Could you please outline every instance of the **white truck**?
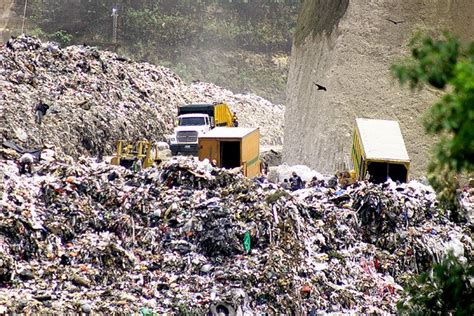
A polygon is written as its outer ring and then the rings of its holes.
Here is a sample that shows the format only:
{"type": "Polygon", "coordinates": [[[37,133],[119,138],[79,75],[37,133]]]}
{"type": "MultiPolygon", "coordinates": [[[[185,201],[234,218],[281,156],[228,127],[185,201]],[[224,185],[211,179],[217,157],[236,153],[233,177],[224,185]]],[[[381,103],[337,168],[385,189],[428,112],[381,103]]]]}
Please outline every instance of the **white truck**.
{"type": "Polygon", "coordinates": [[[174,130],[174,134],[170,139],[170,148],[173,155],[192,155],[197,156],[198,152],[198,138],[217,126],[230,127],[235,126],[236,119],[230,110],[227,104],[221,103],[216,103],[214,104],[193,104],[181,106],[178,109],[178,123],[174,130]]]}

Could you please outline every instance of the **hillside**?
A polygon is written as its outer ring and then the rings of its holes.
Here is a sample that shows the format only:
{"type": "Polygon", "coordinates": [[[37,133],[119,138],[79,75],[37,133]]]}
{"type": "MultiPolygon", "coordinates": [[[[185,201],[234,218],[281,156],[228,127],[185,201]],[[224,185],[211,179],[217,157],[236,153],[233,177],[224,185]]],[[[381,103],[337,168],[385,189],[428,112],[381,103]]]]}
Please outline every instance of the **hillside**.
{"type": "Polygon", "coordinates": [[[414,34],[419,31],[437,34],[446,29],[451,30],[465,41],[474,39],[474,2],[458,0],[421,1],[415,0],[403,1],[387,0],[383,1],[307,0],[298,21],[295,45],[292,50],[288,86],[287,110],[285,116],[285,139],[283,160],[289,163],[304,163],[322,172],[331,173],[349,164],[353,129],[356,117],[399,120],[412,164],[413,176],[423,176],[428,162],[429,149],[434,141],[425,135],[421,120],[424,112],[439,96],[432,91],[423,90],[412,93],[406,88],[401,88],[389,72],[389,66],[408,54],[408,44],[414,34]],[[327,92],[318,90],[314,82],[327,87],[327,92]],[[394,24],[389,19],[400,23],[394,24]]]}
{"type": "MultiPolygon", "coordinates": [[[[291,37],[295,25],[299,6],[298,1],[270,1],[264,0],[242,1],[211,1],[163,0],[148,1],[110,0],[98,1],[76,0],[31,0],[27,2],[25,33],[46,40],[54,40],[65,46],[85,43],[104,49],[114,50],[135,60],[148,62],[170,68],[188,83],[197,80],[213,83],[233,91],[240,91],[258,94],[276,103],[283,103],[285,99],[285,90],[288,68],[287,60],[291,47],[291,37]],[[111,16],[113,7],[117,15],[116,24],[111,16]],[[117,25],[114,34],[113,25],[117,25]]],[[[8,1],[14,4],[11,13],[23,16],[25,1],[8,1]]],[[[9,27],[12,35],[18,35],[21,28],[11,21],[9,27]]]]}
{"type": "Polygon", "coordinates": [[[15,29],[19,28],[18,23],[19,22],[14,11],[14,7],[15,1],[13,0],[0,0],[0,43],[6,42],[11,34],[11,28],[15,29]]]}
{"type": "MultiPolygon", "coordinates": [[[[248,91],[247,86],[283,97],[281,80],[285,71],[287,34],[268,27],[277,24],[280,31],[292,23],[286,2],[265,0],[221,2],[217,1],[132,0],[31,0],[27,26],[42,38],[21,34],[0,44],[0,314],[51,315],[181,315],[236,316],[261,315],[390,315],[398,313],[397,306],[407,294],[406,286],[435,266],[435,275],[443,272],[434,265],[451,253],[472,272],[473,257],[474,181],[456,191],[459,210],[450,210],[425,181],[371,183],[364,181],[350,182],[328,175],[348,163],[352,129],[356,116],[399,119],[412,162],[415,177],[423,174],[431,141],[423,133],[420,116],[437,96],[433,91],[411,93],[399,87],[387,68],[407,52],[407,42],[418,28],[435,33],[447,26],[469,41],[474,23],[470,18],[474,4],[459,0],[304,0],[292,52],[287,108],[248,91]],[[219,168],[217,162],[178,155],[144,169],[139,162],[129,169],[95,157],[112,153],[117,139],[163,141],[173,130],[179,104],[225,102],[238,116],[239,126],[260,128],[260,147],[272,149],[259,157],[271,165],[269,172],[250,179],[244,176],[245,169],[259,159],[242,160],[257,147],[253,140],[237,142],[230,127],[226,144],[210,148],[210,152],[238,159],[237,168],[219,168]],[[131,27],[118,44],[106,43],[110,6],[120,4],[121,26],[131,27]],[[35,117],[34,108],[41,101],[49,106],[41,122],[35,117]],[[14,146],[42,149],[35,160],[14,146]],[[275,149],[283,145],[286,164],[281,164],[281,153],[275,149]],[[239,83],[239,94],[224,88],[239,83]],[[316,83],[327,87],[327,91],[316,89],[316,83]],[[238,40],[239,47],[224,45],[238,40]],[[280,10],[269,10],[275,2],[280,10]]],[[[439,277],[449,286],[458,283],[456,291],[438,286],[426,286],[418,292],[443,301],[446,294],[467,293],[460,302],[470,304],[469,277],[459,278],[460,269],[454,268],[450,277],[439,277]]]]}
{"type": "Polygon", "coordinates": [[[145,63],[138,63],[119,55],[87,46],[71,46],[63,49],[51,42],[42,42],[34,37],[21,36],[11,40],[0,49],[0,131],[3,141],[8,140],[27,147],[36,147],[44,144],[53,145],[76,157],[80,155],[94,155],[103,150],[107,153],[111,153],[116,140],[144,138],[157,141],[165,141],[165,136],[172,133],[178,105],[190,103],[215,102],[227,102],[237,114],[242,126],[260,127],[263,145],[282,145],[283,107],[251,94],[234,94],[228,90],[206,83],[196,83],[188,85],[169,69],[145,63]],[[50,106],[42,125],[35,123],[34,107],[41,99],[50,106]]]}

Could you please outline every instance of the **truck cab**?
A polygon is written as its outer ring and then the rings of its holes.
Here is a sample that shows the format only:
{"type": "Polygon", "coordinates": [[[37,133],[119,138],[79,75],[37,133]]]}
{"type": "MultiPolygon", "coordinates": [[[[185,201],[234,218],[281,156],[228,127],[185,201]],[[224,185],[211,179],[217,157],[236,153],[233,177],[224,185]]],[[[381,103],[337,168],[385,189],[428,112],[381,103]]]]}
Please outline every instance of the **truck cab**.
{"type": "Polygon", "coordinates": [[[206,114],[183,114],[185,115],[180,115],[178,118],[178,126],[205,126],[209,127],[213,125],[212,123],[211,125],[211,118],[206,114]]]}
{"type": "Polygon", "coordinates": [[[198,138],[212,129],[213,125],[213,120],[206,114],[192,113],[194,114],[184,114],[177,117],[178,124],[174,131],[173,137],[170,140],[170,147],[173,155],[181,154],[188,155],[193,155],[197,153],[198,138]]]}

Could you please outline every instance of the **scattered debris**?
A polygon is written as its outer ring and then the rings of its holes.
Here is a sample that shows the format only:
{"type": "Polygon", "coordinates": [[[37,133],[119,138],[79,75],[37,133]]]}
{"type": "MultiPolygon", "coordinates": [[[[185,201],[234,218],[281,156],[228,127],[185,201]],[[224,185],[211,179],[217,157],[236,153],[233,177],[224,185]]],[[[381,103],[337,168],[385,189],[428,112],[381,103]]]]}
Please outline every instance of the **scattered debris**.
{"type": "Polygon", "coordinates": [[[274,147],[263,147],[261,148],[260,159],[263,163],[264,162],[270,167],[278,166],[282,164],[282,148],[280,147],[276,147],[272,146],[274,147]]]}
{"type": "Polygon", "coordinates": [[[414,181],[401,185],[391,182],[378,185],[360,182],[345,188],[330,188],[324,180],[313,187],[290,192],[276,184],[248,179],[242,175],[185,157],[175,157],[158,169],[150,168],[138,173],[89,158],[76,161],[59,153],[41,154],[50,158],[35,165],[33,176],[18,175],[18,166],[11,160],[0,160],[0,168],[4,173],[4,193],[0,202],[0,306],[5,313],[85,313],[168,314],[191,313],[202,315],[231,311],[237,314],[308,314],[331,313],[376,314],[393,313],[405,280],[410,276],[425,270],[449,248],[456,248],[458,254],[472,260],[472,242],[468,228],[452,223],[439,212],[438,203],[431,188],[414,181]]]}
{"type": "Polygon", "coordinates": [[[42,147],[45,143],[54,145],[73,157],[84,155],[111,154],[116,140],[123,139],[159,141],[165,141],[165,136],[172,133],[178,105],[207,102],[225,102],[231,105],[232,110],[238,112],[241,126],[261,126],[263,144],[282,144],[284,108],[280,105],[274,105],[262,98],[252,95],[235,94],[212,84],[201,83],[188,86],[175,74],[166,68],[145,63],[137,63],[113,53],[82,45],[63,48],[52,42],[41,42],[38,38],[22,35],[8,41],[8,45],[0,46],[0,126],[1,141],[12,141],[23,147],[42,147]],[[39,103],[48,105],[48,109],[39,118],[35,109],[39,103]]]}

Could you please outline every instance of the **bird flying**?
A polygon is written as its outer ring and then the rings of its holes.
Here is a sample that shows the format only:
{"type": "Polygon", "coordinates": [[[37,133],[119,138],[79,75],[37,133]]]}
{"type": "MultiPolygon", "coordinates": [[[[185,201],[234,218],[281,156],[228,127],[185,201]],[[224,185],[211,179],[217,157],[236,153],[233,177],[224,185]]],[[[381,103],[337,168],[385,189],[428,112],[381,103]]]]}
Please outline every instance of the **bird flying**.
{"type": "Polygon", "coordinates": [[[386,20],[396,25],[401,23],[406,22],[404,20],[398,21],[397,21],[390,19],[386,18],[386,20]]]}
{"type": "Polygon", "coordinates": [[[314,82],[312,83],[317,86],[318,89],[316,90],[320,90],[327,91],[326,87],[325,87],[314,82]]]}

